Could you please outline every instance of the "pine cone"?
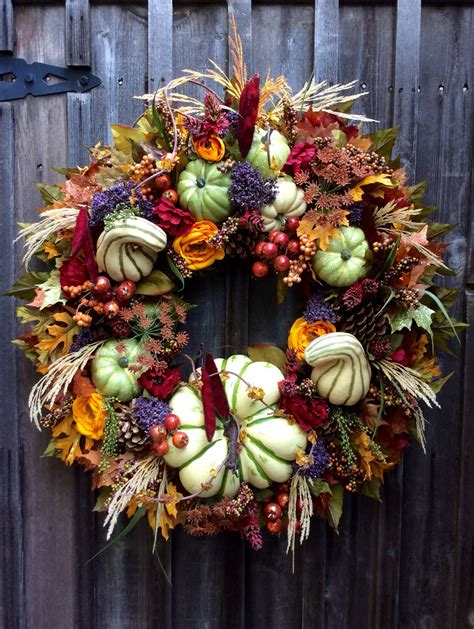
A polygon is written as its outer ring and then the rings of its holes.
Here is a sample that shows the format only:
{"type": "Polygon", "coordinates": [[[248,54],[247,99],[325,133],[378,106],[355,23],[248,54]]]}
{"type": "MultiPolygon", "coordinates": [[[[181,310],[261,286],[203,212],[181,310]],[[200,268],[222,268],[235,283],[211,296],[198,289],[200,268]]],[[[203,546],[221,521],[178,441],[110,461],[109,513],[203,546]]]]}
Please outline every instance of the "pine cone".
{"type": "Polygon", "coordinates": [[[338,326],[338,330],[354,335],[361,343],[365,347],[386,333],[387,329],[387,323],[385,314],[376,316],[381,307],[378,302],[364,301],[347,313],[340,312],[341,319],[338,326]]]}
{"type": "Polygon", "coordinates": [[[234,257],[240,257],[245,258],[249,257],[252,253],[258,240],[261,235],[259,232],[253,232],[249,230],[240,230],[234,235],[232,235],[228,242],[225,243],[225,252],[227,256],[234,257]]]}
{"type": "Polygon", "coordinates": [[[140,452],[148,445],[149,439],[148,435],[134,422],[131,410],[124,406],[122,409],[117,411],[117,417],[119,429],[117,440],[118,444],[123,446],[127,450],[135,452],[140,452]]]}

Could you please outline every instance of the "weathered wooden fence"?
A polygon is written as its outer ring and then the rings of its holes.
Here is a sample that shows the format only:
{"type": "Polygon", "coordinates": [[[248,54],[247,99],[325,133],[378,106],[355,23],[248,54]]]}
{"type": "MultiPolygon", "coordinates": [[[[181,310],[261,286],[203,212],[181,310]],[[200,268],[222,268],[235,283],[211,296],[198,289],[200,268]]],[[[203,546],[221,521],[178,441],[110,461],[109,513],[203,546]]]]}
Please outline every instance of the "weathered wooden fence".
{"type": "MultiPolygon", "coordinates": [[[[151,553],[150,536],[145,523],[91,564],[86,562],[103,543],[102,516],[91,512],[93,501],[85,474],[65,468],[56,460],[38,458],[48,439],[28,424],[26,396],[36,374],[8,341],[17,331],[12,304],[2,299],[1,462],[1,598],[3,627],[44,629],[141,627],[212,628],[347,629],[411,627],[448,629],[474,625],[472,550],[474,510],[472,493],[474,424],[467,408],[473,400],[472,371],[474,367],[473,332],[466,334],[457,358],[442,359],[445,371],[458,370],[440,396],[444,410],[430,414],[427,456],[414,446],[397,472],[386,480],[383,505],[358,496],[346,501],[339,538],[321,522],[314,523],[310,541],[297,555],[294,577],[282,542],[272,539],[255,555],[236,536],[197,540],[177,531],[172,543],[160,546],[160,558],[173,583],[170,588],[151,553]]],[[[149,0],[148,5],[68,0],[64,3],[0,0],[0,49],[22,58],[59,65],[88,66],[103,79],[100,87],[88,93],[29,98],[0,105],[0,193],[1,197],[0,266],[5,287],[19,270],[19,251],[11,246],[16,221],[30,221],[40,201],[33,182],[57,180],[52,166],[83,163],[87,158],[85,147],[108,138],[108,124],[113,121],[133,122],[142,105],[131,96],[156,89],[186,67],[204,68],[209,57],[227,63],[228,15],[235,14],[251,69],[286,74],[296,88],[314,71],[317,79],[347,81],[358,78],[361,88],[371,91],[361,108],[384,125],[402,124],[399,148],[410,173],[419,180],[429,178],[428,200],[439,206],[438,221],[456,223],[447,255],[459,275],[449,282],[462,288],[456,311],[474,320],[474,298],[469,281],[470,177],[472,167],[473,3],[410,0],[357,2],[329,0],[286,2],[239,0],[216,2],[149,0]]],[[[192,339],[239,350],[249,342],[276,340],[283,344],[295,304],[272,307],[272,287],[248,281],[245,270],[236,282],[227,282],[225,273],[194,285],[190,299],[204,307],[191,324],[192,339]]]]}

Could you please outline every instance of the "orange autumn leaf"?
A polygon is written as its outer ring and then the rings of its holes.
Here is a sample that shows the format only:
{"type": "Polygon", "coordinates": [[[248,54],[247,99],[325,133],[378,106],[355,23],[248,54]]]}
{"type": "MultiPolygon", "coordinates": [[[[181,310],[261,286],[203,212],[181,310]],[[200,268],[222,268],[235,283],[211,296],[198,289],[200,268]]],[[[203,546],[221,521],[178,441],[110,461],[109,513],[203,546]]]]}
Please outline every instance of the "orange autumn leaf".
{"type": "MultiPolygon", "coordinates": [[[[57,451],[57,455],[66,465],[70,466],[75,460],[83,455],[80,441],[83,437],[73,426],[73,419],[70,413],[58,424],[57,424],[52,431],[54,449],[57,451]]],[[[86,451],[92,449],[93,441],[85,437],[83,446],[86,451]]]]}
{"type": "Polygon", "coordinates": [[[384,471],[395,467],[393,462],[388,463],[380,461],[374,453],[370,445],[371,441],[369,436],[366,433],[362,432],[356,435],[353,442],[357,451],[359,464],[364,473],[364,478],[369,480],[373,477],[379,478],[382,482],[384,471]]]}
{"type": "Polygon", "coordinates": [[[321,250],[326,252],[330,239],[337,235],[338,229],[330,224],[314,226],[314,222],[303,219],[298,227],[297,232],[298,236],[307,236],[311,242],[319,239],[318,245],[321,250]]]}
{"type": "Polygon", "coordinates": [[[51,242],[46,242],[44,245],[44,251],[47,255],[47,259],[49,260],[59,256],[59,253],[55,245],[51,242]]]}
{"type": "Polygon", "coordinates": [[[167,486],[167,493],[163,496],[166,512],[171,516],[176,517],[178,513],[176,505],[183,496],[177,490],[176,486],[170,482],[167,486]]]}
{"type": "Polygon", "coordinates": [[[73,393],[75,397],[86,397],[90,395],[96,391],[96,388],[89,377],[85,376],[79,371],[77,371],[73,379],[73,393]]]}
{"type": "Polygon", "coordinates": [[[350,144],[366,152],[368,151],[372,144],[372,140],[371,139],[366,137],[357,136],[348,141],[348,144],[350,144]]]}
{"type": "Polygon", "coordinates": [[[58,349],[60,355],[66,354],[69,351],[73,341],[73,337],[79,332],[79,328],[67,311],[53,313],[52,317],[58,323],[47,326],[47,336],[40,335],[41,340],[37,343],[35,347],[42,351],[43,350],[51,353],[58,349]]]}

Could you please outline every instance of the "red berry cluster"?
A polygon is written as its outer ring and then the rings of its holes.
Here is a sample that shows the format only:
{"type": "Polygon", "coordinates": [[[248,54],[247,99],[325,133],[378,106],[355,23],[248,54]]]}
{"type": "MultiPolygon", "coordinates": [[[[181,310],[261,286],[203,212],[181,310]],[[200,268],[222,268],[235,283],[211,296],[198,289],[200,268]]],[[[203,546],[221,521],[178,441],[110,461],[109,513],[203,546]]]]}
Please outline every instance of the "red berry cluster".
{"type": "Polygon", "coordinates": [[[269,533],[274,534],[278,534],[282,528],[282,518],[288,507],[289,500],[288,485],[285,483],[279,485],[279,492],[277,493],[275,501],[268,502],[262,510],[266,520],[266,527],[269,533]]]}
{"type": "Polygon", "coordinates": [[[285,227],[285,231],[273,230],[268,233],[269,241],[263,240],[258,242],[253,253],[257,256],[262,259],[255,262],[252,266],[252,273],[254,277],[260,278],[266,276],[269,272],[271,265],[278,272],[285,273],[290,269],[290,257],[300,254],[300,243],[295,233],[299,225],[299,219],[295,217],[290,217],[286,220],[285,227]]]}
{"type": "Polygon", "coordinates": [[[151,427],[149,434],[150,438],[152,441],[152,447],[155,454],[160,457],[164,456],[168,453],[169,449],[168,437],[171,435],[173,446],[180,449],[186,447],[189,442],[188,434],[183,431],[178,430],[180,423],[179,417],[175,414],[170,414],[166,416],[163,425],[157,424],[151,427]]]}
{"type": "Polygon", "coordinates": [[[109,279],[105,276],[99,276],[95,284],[92,288],[92,292],[98,299],[98,303],[101,313],[105,315],[108,319],[114,319],[119,314],[121,306],[126,304],[130,301],[134,294],[136,289],[135,283],[130,280],[123,281],[114,288],[113,288],[109,279]]]}

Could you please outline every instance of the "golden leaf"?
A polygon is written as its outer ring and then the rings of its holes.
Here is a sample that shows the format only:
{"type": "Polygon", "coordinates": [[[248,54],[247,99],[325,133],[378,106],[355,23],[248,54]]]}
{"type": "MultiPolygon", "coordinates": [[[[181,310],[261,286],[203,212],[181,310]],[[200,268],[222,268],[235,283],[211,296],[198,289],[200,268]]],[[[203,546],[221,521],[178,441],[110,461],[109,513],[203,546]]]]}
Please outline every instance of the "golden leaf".
{"type": "Polygon", "coordinates": [[[60,355],[64,355],[69,351],[73,341],[73,337],[78,333],[79,328],[73,320],[71,316],[67,311],[53,313],[52,317],[59,324],[52,324],[47,326],[47,335],[39,335],[40,341],[34,346],[41,351],[46,351],[53,354],[57,349],[60,355]]]}
{"type": "Polygon", "coordinates": [[[381,174],[377,175],[370,175],[366,177],[359,182],[352,188],[348,191],[354,201],[361,201],[364,193],[363,187],[375,184],[380,184],[384,187],[392,188],[394,185],[389,175],[385,174],[381,174]]]}
{"type": "Polygon", "coordinates": [[[303,219],[300,224],[297,230],[298,236],[307,236],[311,242],[312,241],[319,239],[318,245],[320,250],[326,251],[329,244],[330,239],[336,236],[338,232],[337,228],[328,223],[324,225],[318,225],[314,226],[314,222],[303,219]]]}
{"type": "Polygon", "coordinates": [[[56,257],[60,255],[55,245],[51,242],[46,242],[44,245],[44,251],[47,255],[48,260],[56,257]]]}
{"type": "Polygon", "coordinates": [[[158,528],[160,528],[162,537],[167,541],[169,538],[169,530],[175,528],[176,520],[169,515],[165,509],[162,509],[159,515],[158,522],[158,528]]]}
{"type": "MultiPolygon", "coordinates": [[[[57,424],[52,431],[53,438],[53,444],[58,456],[66,465],[70,466],[78,458],[83,456],[80,441],[83,436],[72,426],[73,422],[72,414],[68,414],[59,424],[57,424]]],[[[93,442],[90,438],[85,438],[83,447],[86,451],[92,449],[93,442]]]]}
{"type": "Polygon", "coordinates": [[[176,517],[178,512],[176,506],[180,499],[183,497],[181,493],[178,492],[174,484],[170,482],[167,486],[167,493],[163,496],[165,508],[167,512],[170,516],[176,517]]]}

